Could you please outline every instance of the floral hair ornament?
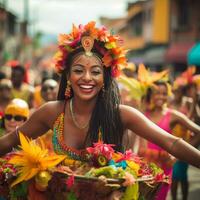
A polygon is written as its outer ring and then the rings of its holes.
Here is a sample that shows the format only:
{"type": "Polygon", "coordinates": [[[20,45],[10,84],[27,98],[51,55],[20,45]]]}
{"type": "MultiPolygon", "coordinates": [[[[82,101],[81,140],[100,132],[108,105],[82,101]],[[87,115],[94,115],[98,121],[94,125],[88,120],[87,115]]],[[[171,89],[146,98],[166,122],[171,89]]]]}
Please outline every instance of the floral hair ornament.
{"type": "Polygon", "coordinates": [[[126,52],[121,46],[122,41],[119,36],[111,34],[105,27],[98,28],[94,26],[97,24],[93,21],[92,21],[85,25],[80,25],[77,27],[73,25],[71,33],[67,34],[60,34],[58,40],[58,51],[54,57],[54,64],[57,72],[62,73],[66,66],[66,62],[70,54],[77,49],[82,47],[87,55],[90,56],[92,55],[92,49],[94,48],[102,57],[102,62],[105,67],[111,67],[111,73],[112,77],[118,77],[122,68],[127,65],[127,61],[125,56],[126,52]]]}
{"type": "Polygon", "coordinates": [[[81,43],[85,51],[85,54],[88,56],[92,56],[93,54],[91,51],[93,47],[94,43],[94,38],[90,36],[83,36],[81,40],[81,43]]]}
{"type": "Polygon", "coordinates": [[[121,75],[117,80],[125,86],[126,86],[130,93],[129,92],[130,97],[136,100],[141,100],[143,96],[145,96],[149,87],[151,87],[156,88],[155,82],[158,81],[162,80],[166,82],[167,83],[168,91],[169,93],[169,87],[167,82],[168,80],[168,75],[169,71],[168,70],[164,70],[160,72],[154,72],[147,69],[146,68],[144,64],[140,64],[138,68],[138,70],[137,79],[133,78],[130,78],[124,75],[121,75]]]}
{"type": "Polygon", "coordinates": [[[196,67],[195,66],[191,66],[186,69],[188,70],[186,70],[181,74],[174,80],[173,88],[174,90],[182,86],[185,86],[196,82],[194,78],[195,78],[196,67]]]}

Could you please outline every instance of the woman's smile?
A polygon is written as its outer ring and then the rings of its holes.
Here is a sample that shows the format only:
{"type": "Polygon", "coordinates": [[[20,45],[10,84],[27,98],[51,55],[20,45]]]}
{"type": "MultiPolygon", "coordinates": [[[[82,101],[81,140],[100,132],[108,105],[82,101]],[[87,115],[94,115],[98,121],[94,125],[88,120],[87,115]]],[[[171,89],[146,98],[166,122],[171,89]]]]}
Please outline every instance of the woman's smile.
{"type": "Polygon", "coordinates": [[[93,90],[95,86],[94,85],[86,84],[80,84],[79,86],[82,92],[86,93],[90,93],[94,91],[93,90]]]}
{"type": "Polygon", "coordinates": [[[72,63],[72,67],[71,67],[69,80],[70,80],[74,94],[74,95],[86,100],[96,97],[101,90],[104,84],[103,69],[102,63],[100,61],[97,57],[98,56],[87,56],[83,53],[75,57],[75,58],[72,63]]]}

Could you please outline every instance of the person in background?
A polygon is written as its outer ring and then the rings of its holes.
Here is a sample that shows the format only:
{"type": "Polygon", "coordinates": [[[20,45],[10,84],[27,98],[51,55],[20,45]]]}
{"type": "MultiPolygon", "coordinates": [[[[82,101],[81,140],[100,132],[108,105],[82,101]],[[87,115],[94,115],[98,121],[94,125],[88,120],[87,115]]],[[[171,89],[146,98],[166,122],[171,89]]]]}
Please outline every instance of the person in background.
{"type": "MultiPolygon", "coordinates": [[[[55,101],[57,97],[58,85],[58,84],[55,80],[51,79],[47,79],[42,83],[41,90],[42,104],[43,104],[50,101],[55,101]]],[[[52,138],[53,132],[54,131],[50,130],[39,138],[44,141],[44,143],[46,148],[50,150],[50,151],[53,150],[52,138]]]]}
{"type": "MultiPolygon", "coordinates": [[[[153,122],[161,128],[170,134],[172,134],[172,130],[177,124],[182,125],[188,129],[196,134],[196,137],[199,137],[199,132],[194,129],[198,126],[192,122],[187,116],[173,109],[167,107],[167,104],[169,96],[168,96],[170,92],[166,82],[161,80],[156,82],[155,81],[153,87],[148,88],[146,96],[146,102],[152,106],[148,108],[144,114],[153,122]]],[[[140,155],[145,156],[148,161],[152,161],[159,165],[164,171],[166,175],[172,176],[172,172],[173,160],[170,155],[159,146],[151,142],[147,141],[147,146],[142,148],[140,151],[140,155]]],[[[165,200],[171,185],[167,185],[162,185],[156,197],[156,200],[165,200]]]]}
{"type": "Polygon", "coordinates": [[[57,96],[58,88],[58,82],[53,79],[48,78],[43,81],[42,81],[41,85],[39,85],[35,87],[34,96],[34,108],[38,108],[46,102],[56,100],[57,96]]]}
{"type": "Polygon", "coordinates": [[[0,81],[0,114],[1,118],[4,114],[4,112],[6,107],[10,102],[12,98],[12,92],[11,94],[12,87],[13,89],[12,82],[8,79],[3,79],[1,80],[0,81]]]}
{"type": "MultiPolygon", "coordinates": [[[[196,111],[195,109],[197,104],[197,88],[196,84],[193,80],[193,73],[195,72],[193,67],[190,67],[184,72],[174,80],[173,87],[173,98],[169,105],[170,107],[171,108],[181,112],[184,114],[193,121],[199,125],[194,119],[196,111]],[[186,75],[187,73],[187,76],[183,76],[184,74],[186,75]]],[[[189,188],[188,173],[188,169],[189,165],[185,162],[180,160],[178,160],[174,163],[173,168],[172,178],[171,191],[171,195],[173,200],[177,200],[177,191],[179,186],[181,186],[182,199],[187,200],[188,198],[189,188]]],[[[190,141],[192,137],[192,132],[187,129],[188,128],[183,125],[185,124],[177,124],[173,127],[172,131],[172,134],[185,140],[185,141],[190,142],[190,141]]]]}
{"type": "Polygon", "coordinates": [[[43,99],[43,103],[50,101],[55,101],[57,97],[58,88],[58,84],[55,80],[51,79],[48,79],[44,81],[41,88],[41,96],[43,99]]]}
{"type": "Polygon", "coordinates": [[[4,130],[4,134],[7,134],[11,132],[15,131],[16,127],[18,127],[20,126],[28,119],[29,115],[29,109],[28,105],[24,100],[15,98],[9,103],[5,109],[5,113],[3,119],[2,127],[4,130]]]}
{"type": "Polygon", "coordinates": [[[33,103],[34,98],[33,97],[34,88],[28,84],[24,82],[25,74],[25,70],[23,66],[18,64],[19,65],[12,66],[11,79],[13,86],[12,93],[12,97],[14,98],[18,98],[22,99],[28,103],[30,109],[31,108],[32,108],[34,104],[33,103]]]}

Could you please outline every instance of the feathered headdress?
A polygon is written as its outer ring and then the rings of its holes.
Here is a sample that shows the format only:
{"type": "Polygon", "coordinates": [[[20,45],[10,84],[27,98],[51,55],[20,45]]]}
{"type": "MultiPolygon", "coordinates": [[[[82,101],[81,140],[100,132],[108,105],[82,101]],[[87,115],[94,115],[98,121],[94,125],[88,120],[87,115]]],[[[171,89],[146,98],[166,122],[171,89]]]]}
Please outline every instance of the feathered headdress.
{"type": "MultiPolygon", "coordinates": [[[[77,27],[73,25],[71,34],[60,34],[58,40],[58,45],[59,49],[54,58],[56,68],[59,74],[64,70],[66,62],[70,53],[79,48],[84,47],[85,51],[89,51],[94,47],[97,51],[102,57],[102,61],[105,67],[111,67],[112,76],[115,77],[119,76],[121,68],[127,64],[125,55],[126,51],[119,45],[123,42],[122,41],[119,36],[111,34],[105,27],[99,28],[95,27],[95,23],[96,22],[92,21],[85,25],[80,25],[77,27]],[[84,41],[82,40],[84,37],[84,41]]],[[[88,53],[90,52],[85,52],[88,53]]]]}
{"type": "Polygon", "coordinates": [[[130,97],[137,100],[141,100],[141,99],[146,93],[148,88],[152,87],[156,87],[156,85],[154,83],[157,81],[162,80],[167,82],[168,78],[168,70],[165,70],[161,72],[153,72],[149,70],[147,70],[145,66],[142,64],[140,64],[138,68],[138,70],[137,79],[133,78],[130,78],[124,75],[121,75],[118,79],[119,82],[126,86],[130,93],[129,92],[130,97]]]}
{"type": "Polygon", "coordinates": [[[194,66],[190,66],[192,67],[188,67],[188,69],[181,74],[175,79],[173,84],[173,88],[176,89],[181,86],[185,86],[192,83],[198,82],[198,78],[199,79],[196,75],[194,75],[196,71],[196,67],[194,66]]]}

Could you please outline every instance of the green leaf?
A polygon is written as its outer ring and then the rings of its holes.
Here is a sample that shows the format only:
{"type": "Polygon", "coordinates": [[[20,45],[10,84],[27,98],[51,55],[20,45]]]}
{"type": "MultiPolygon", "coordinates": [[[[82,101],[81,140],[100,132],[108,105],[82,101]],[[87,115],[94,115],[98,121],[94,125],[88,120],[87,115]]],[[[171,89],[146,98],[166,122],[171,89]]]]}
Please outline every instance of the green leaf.
{"type": "Polygon", "coordinates": [[[77,200],[75,193],[72,191],[67,195],[67,200],[77,200]]]}
{"type": "Polygon", "coordinates": [[[140,184],[136,183],[132,185],[127,187],[124,194],[122,198],[122,200],[138,200],[139,196],[139,185],[140,184]]]}

